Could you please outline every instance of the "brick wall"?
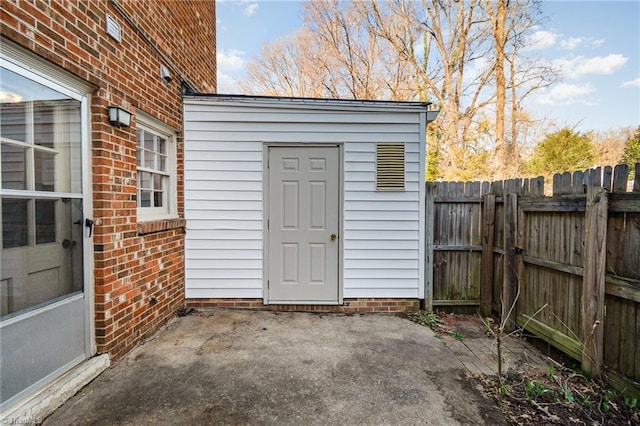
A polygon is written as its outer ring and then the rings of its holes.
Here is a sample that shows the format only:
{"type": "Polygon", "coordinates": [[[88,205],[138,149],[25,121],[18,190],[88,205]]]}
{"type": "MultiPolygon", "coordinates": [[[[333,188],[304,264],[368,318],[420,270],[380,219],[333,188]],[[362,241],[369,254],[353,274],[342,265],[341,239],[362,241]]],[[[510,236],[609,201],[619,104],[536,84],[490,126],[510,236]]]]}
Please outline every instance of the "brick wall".
{"type": "Polygon", "coordinates": [[[288,311],[319,312],[364,313],[391,313],[414,312],[420,310],[420,299],[375,298],[362,298],[344,299],[343,305],[298,305],[282,304],[264,305],[263,299],[255,298],[250,299],[244,298],[227,298],[223,299],[207,298],[200,299],[187,299],[185,304],[189,307],[198,308],[209,308],[213,307],[220,308],[246,309],[288,311]]]}
{"type": "Polygon", "coordinates": [[[91,98],[91,139],[93,179],[95,324],[98,352],[109,352],[112,358],[119,358],[170,318],[184,305],[184,220],[172,220],[155,223],[138,223],[136,204],[135,112],[141,110],[177,130],[177,157],[178,215],[183,218],[183,168],[182,109],[180,76],[184,77],[200,92],[215,92],[215,5],[213,0],[168,1],[150,0],[76,0],[1,0],[1,35],[92,84],[96,87],[91,98]],[[107,106],[118,105],[134,113],[132,127],[119,129],[110,125],[107,119],[107,106]],[[122,30],[122,42],[118,43],[105,33],[106,13],[115,18],[122,30]],[[174,79],[168,84],[160,78],[160,63],[168,67],[174,79]]]}

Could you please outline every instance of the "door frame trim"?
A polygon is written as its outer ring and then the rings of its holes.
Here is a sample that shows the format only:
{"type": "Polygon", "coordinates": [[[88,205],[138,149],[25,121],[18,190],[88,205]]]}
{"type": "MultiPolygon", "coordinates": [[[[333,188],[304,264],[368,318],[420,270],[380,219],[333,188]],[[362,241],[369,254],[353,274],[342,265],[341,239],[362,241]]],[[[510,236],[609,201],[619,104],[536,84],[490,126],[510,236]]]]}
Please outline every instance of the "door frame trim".
{"type": "Polygon", "coordinates": [[[343,239],[344,231],[344,169],[343,165],[344,161],[344,143],[291,143],[263,142],[262,146],[263,154],[263,164],[262,168],[263,176],[263,199],[262,206],[263,220],[262,233],[263,253],[262,257],[263,267],[263,304],[289,304],[296,305],[300,304],[309,305],[342,305],[344,289],[343,281],[344,249],[343,239]],[[268,284],[269,276],[269,231],[267,225],[269,218],[269,171],[268,164],[270,148],[338,148],[338,222],[339,226],[338,251],[338,275],[337,279],[338,291],[338,302],[324,302],[304,301],[270,302],[269,297],[269,288],[268,284]]]}

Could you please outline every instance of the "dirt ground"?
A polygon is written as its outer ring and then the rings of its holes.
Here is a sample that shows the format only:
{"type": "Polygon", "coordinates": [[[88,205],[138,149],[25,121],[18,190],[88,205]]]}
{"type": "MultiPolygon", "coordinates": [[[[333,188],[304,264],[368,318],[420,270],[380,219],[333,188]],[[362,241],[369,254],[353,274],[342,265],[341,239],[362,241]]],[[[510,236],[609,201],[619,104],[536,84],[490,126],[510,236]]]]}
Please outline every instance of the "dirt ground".
{"type": "MultiPolygon", "coordinates": [[[[575,369],[576,361],[561,356],[550,347],[540,347],[546,354],[546,362],[515,362],[507,363],[503,380],[499,381],[496,371],[489,374],[478,374],[474,375],[487,394],[491,396],[509,424],[522,425],[640,425],[640,409],[638,400],[615,391],[601,382],[588,380],[575,369]]],[[[441,322],[432,327],[446,344],[454,336],[460,339],[490,339],[494,342],[497,330],[490,332],[478,317],[470,315],[456,315],[440,313],[437,317],[441,322]]]]}

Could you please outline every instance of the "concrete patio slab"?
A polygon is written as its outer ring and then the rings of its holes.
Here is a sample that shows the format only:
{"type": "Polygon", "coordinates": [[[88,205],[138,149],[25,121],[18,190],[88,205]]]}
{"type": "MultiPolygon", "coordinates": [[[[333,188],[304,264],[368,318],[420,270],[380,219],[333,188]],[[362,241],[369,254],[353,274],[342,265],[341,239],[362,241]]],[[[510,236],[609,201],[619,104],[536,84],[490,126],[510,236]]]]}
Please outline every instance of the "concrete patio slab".
{"type": "Polygon", "coordinates": [[[347,315],[218,310],[212,310],[173,320],[152,339],[115,364],[44,421],[45,425],[81,424],[85,425],[255,424],[260,425],[305,424],[425,424],[434,425],[503,424],[504,420],[492,401],[483,395],[462,363],[430,329],[392,315],[347,315]]]}

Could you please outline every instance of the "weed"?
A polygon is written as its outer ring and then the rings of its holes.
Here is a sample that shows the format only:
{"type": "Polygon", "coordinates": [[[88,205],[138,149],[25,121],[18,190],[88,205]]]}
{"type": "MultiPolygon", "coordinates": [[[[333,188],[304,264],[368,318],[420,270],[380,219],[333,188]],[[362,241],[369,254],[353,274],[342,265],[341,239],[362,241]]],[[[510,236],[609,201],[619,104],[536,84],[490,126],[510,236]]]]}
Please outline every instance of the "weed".
{"type": "Polygon", "coordinates": [[[456,332],[452,332],[451,331],[450,336],[459,341],[463,341],[464,337],[463,334],[456,332]]]}
{"type": "Polygon", "coordinates": [[[547,367],[548,369],[548,376],[550,380],[556,380],[555,369],[554,365],[550,363],[549,363],[547,367]]]}
{"type": "Polygon", "coordinates": [[[580,395],[582,399],[582,404],[590,411],[593,407],[593,406],[590,395],[588,394],[580,394],[580,395]]]}
{"type": "Polygon", "coordinates": [[[575,399],[571,387],[566,383],[565,383],[560,386],[560,388],[566,402],[571,403],[573,403],[575,399]]]}
{"type": "Polygon", "coordinates": [[[629,397],[625,395],[624,398],[624,403],[630,408],[634,408],[638,407],[638,398],[636,397],[629,397]]]}
{"type": "Polygon", "coordinates": [[[436,330],[441,326],[443,322],[441,318],[435,313],[430,311],[418,311],[412,315],[411,319],[415,322],[433,329],[436,330]]]}
{"type": "Polygon", "coordinates": [[[550,391],[540,382],[536,380],[528,380],[525,386],[525,393],[527,400],[531,401],[535,401],[539,398],[550,391]]]}
{"type": "Polygon", "coordinates": [[[616,396],[615,392],[611,390],[608,390],[603,397],[598,406],[598,411],[601,413],[605,413],[610,410],[611,406],[610,407],[611,400],[613,400],[616,396]]]}
{"type": "Polygon", "coordinates": [[[502,400],[503,399],[504,399],[507,393],[507,390],[505,385],[501,383],[498,388],[498,392],[502,400]]]}

